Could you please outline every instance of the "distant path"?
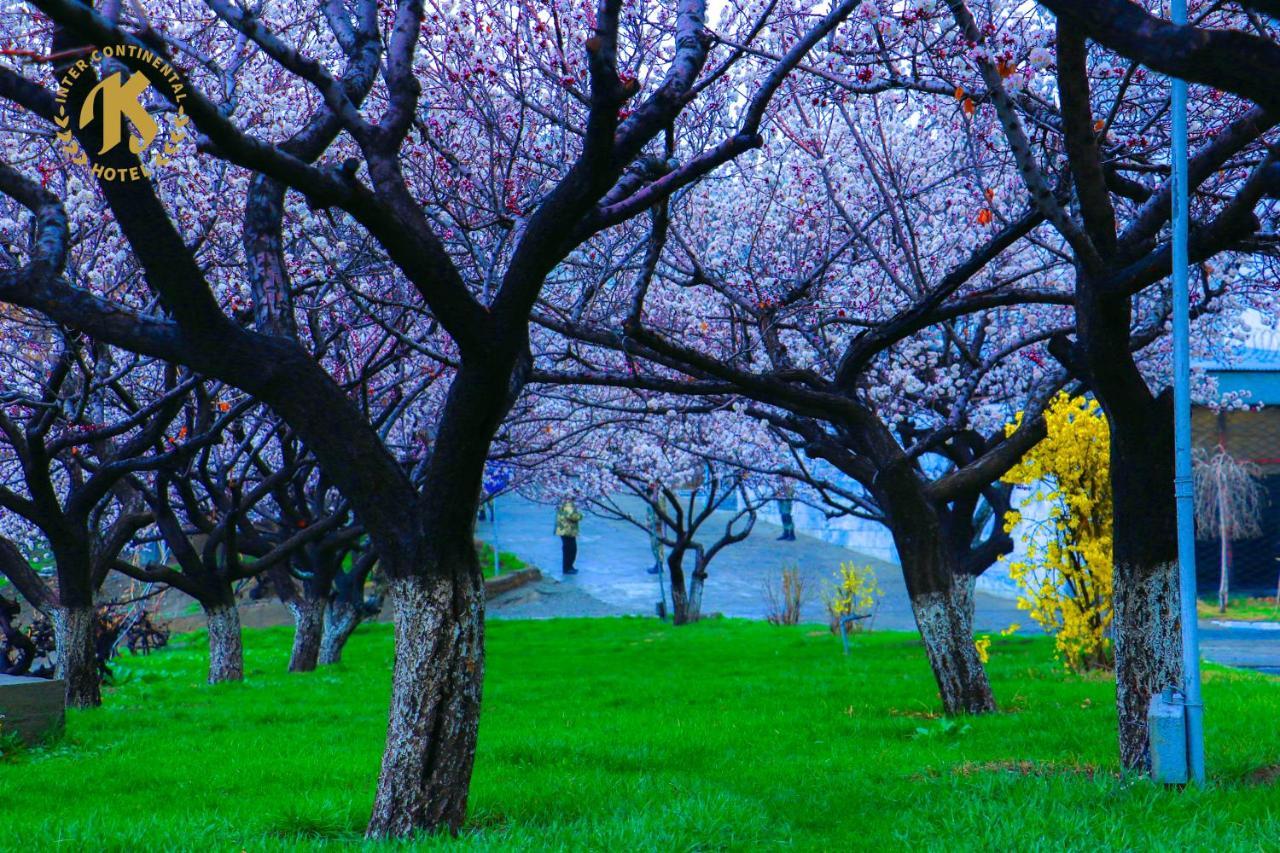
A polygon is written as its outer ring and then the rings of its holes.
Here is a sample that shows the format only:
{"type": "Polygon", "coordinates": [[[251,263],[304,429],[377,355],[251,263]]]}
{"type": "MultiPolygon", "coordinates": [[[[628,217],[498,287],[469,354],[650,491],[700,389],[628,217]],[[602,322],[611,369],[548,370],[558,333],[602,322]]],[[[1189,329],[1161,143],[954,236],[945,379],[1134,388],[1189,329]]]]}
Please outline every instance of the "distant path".
{"type": "MultiPolygon", "coordinates": [[[[577,577],[560,578],[560,542],[553,534],[553,509],[513,496],[498,500],[498,546],[543,570],[544,579],[489,600],[486,614],[498,619],[533,619],[652,614],[659,595],[656,577],[644,573],[651,560],[647,535],[630,525],[589,516],[583,521],[577,577]]],[[[801,534],[796,542],[776,542],[780,527],[762,519],[747,541],[726,548],[711,564],[704,594],[704,614],[719,612],[729,616],[762,620],[765,614],[764,583],[789,562],[797,565],[810,591],[801,615],[805,621],[824,622],[826,617],[818,591],[843,560],[873,565],[884,594],[874,625],[881,630],[916,631],[899,566],[801,534]]],[[[1202,657],[1215,663],[1251,668],[1280,676],[1280,631],[1216,624],[1210,620],[1200,621],[1202,657]]],[[[1023,631],[1038,631],[1037,626],[1011,601],[979,591],[976,595],[978,632],[1000,631],[1017,622],[1023,631]]],[[[195,603],[174,589],[167,593],[162,611],[175,631],[199,630],[206,624],[195,603]]],[[[241,604],[242,620],[246,627],[292,624],[291,614],[274,599],[241,604]]],[[[477,524],[477,537],[490,542],[494,528],[487,522],[477,524]]],[[[379,618],[390,619],[390,608],[379,618]]],[[[765,518],[774,518],[770,507],[765,518]]]]}
{"type": "Polygon", "coordinates": [[[630,611],[604,602],[585,591],[575,584],[561,583],[551,577],[545,577],[540,580],[489,598],[486,604],[486,619],[538,619],[617,616],[630,615],[630,611]]]}
{"type": "Polygon", "coordinates": [[[1232,666],[1252,668],[1275,675],[1280,675],[1280,630],[1268,630],[1260,628],[1228,627],[1219,626],[1202,620],[1200,624],[1200,644],[1203,657],[1214,662],[1232,666]]]}
{"type": "MultiPolygon", "coordinates": [[[[795,564],[805,581],[807,594],[802,614],[805,621],[823,622],[826,618],[819,591],[844,560],[873,565],[884,596],[874,626],[888,630],[912,630],[916,628],[899,567],[802,534],[793,542],[775,541],[781,529],[771,522],[776,517],[769,507],[747,541],[726,547],[710,564],[704,593],[703,612],[762,620],[766,611],[764,588],[766,579],[778,578],[783,565],[795,564]]],[[[660,594],[656,577],[645,573],[651,562],[648,535],[632,525],[588,515],[582,523],[579,540],[578,575],[563,578],[560,573],[560,540],[553,535],[554,508],[509,495],[497,501],[497,537],[500,550],[509,551],[540,568],[549,579],[561,580],[622,613],[652,615],[660,594]]],[[[1030,620],[1009,600],[977,592],[977,631],[999,631],[1016,622],[1027,628],[1030,620]]],[[[490,542],[494,525],[484,522],[477,524],[477,537],[490,542]]],[[[706,524],[721,523],[726,514],[718,514],[706,524]]]]}
{"type": "MultiPolygon", "coordinates": [[[[498,500],[497,535],[500,549],[514,553],[543,570],[546,580],[490,602],[491,615],[502,618],[542,618],[628,614],[653,615],[659,593],[656,577],[644,573],[651,560],[647,534],[631,525],[587,515],[582,524],[577,565],[581,573],[564,579],[560,574],[560,542],[553,534],[554,509],[513,495],[498,500]]],[[[801,534],[795,542],[776,542],[781,529],[771,521],[777,517],[769,506],[747,541],[727,547],[711,563],[704,593],[703,613],[755,619],[765,618],[765,578],[776,578],[785,564],[798,566],[809,593],[801,614],[804,621],[823,622],[827,618],[818,592],[843,560],[872,565],[884,594],[874,625],[882,630],[917,630],[899,566],[801,534]]],[[[1280,674],[1280,632],[1222,626],[1201,622],[1202,656],[1214,662],[1280,674]]],[[[1038,631],[1036,624],[1010,600],[980,591],[976,593],[976,631],[997,632],[1017,623],[1023,631],[1038,631]]],[[[477,525],[477,537],[490,541],[494,526],[487,522],[477,525]]]]}

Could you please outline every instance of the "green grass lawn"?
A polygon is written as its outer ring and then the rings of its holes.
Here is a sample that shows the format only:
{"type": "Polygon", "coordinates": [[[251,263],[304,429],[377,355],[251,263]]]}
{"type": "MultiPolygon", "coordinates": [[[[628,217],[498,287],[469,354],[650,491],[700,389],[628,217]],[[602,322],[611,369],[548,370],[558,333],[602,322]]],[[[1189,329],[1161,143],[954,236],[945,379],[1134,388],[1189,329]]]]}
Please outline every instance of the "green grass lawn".
{"type": "MultiPolygon", "coordinates": [[[[646,619],[490,623],[488,679],[469,825],[461,842],[424,838],[418,846],[500,850],[921,849],[1268,849],[1280,838],[1280,791],[1264,767],[1280,766],[1280,680],[1210,667],[1205,687],[1211,784],[1207,790],[1166,790],[1116,774],[1112,685],[1107,679],[1067,676],[1053,663],[1048,639],[996,639],[989,665],[1002,714],[943,721],[922,650],[909,634],[860,635],[849,658],[826,631],[718,619],[678,629],[646,619]]],[[[177,647],[146,658],[126,658],[101,710],[71,714],[63,741],[0,761],[0,850],[262,850],[358,845],[370,805],[384,729],[392,648],[390,626],[369,624],[353,638],[343,664],[306,675],[285,674],[290,635],[286,628],[246,632],[248,680],[243,685],[205,686],[202,635],[180,638],[177,647]]]]}
{"type": "Polygon", "coordinates": [[[1262,597],[1230,596],[1226,613],[1220,613],[1218,600],[1216,596],[1212,598],[1200,598],[1197,603],[1200,618],[1209,619],[1251,621],[1280,621],[1280,608],[1275,597],[1262,597]]]}
{"type": "MultiPolygon", "coordinates": [[[[477,541],[477,551],[484,578],[490,578],[495,576],[495,569],[493,555],[493,549],[490,544],[477,541]]],[[[527,568],[527,564],[516,555],[506,551],[499,551],[498,558],[498,565],[504,575],[527,568]]]]}

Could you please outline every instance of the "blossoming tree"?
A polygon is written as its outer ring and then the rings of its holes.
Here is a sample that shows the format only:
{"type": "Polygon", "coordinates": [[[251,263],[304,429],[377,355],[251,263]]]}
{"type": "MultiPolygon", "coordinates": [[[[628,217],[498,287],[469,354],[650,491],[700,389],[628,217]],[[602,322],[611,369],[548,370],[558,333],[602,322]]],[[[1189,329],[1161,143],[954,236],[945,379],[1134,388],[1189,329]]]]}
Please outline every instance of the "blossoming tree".
{"type": "MultiPolygon", "coordinates": [[[[158,51],[185,73],[182,107],[201,148],[167,177],[116,183],[101,176],[70,211],[52,145],[34,163],[14,156],[8,139],[0,187],[37,225],[20,258],[0,275],[0,296],[121,347],[182,364],[236,386],[270,406],[296,431],[367,531],[390,585],[396,620],[397,654],[387,744],[369,833],[380,837],[459,827],[465,813],[483,677],[482,580],[472,541],[475,506],[491,441],[530,374],[529,313],[558,269],[594,241],[761,143],[760,130],[781,83],[859,4],[848,0],[823,11],[780,3],[728,16],[724,39],[711,35],[705,2],[530,6],[500,2],[462,11],[412,0],[276,6],[251,11],[221,0],[173,4],[157,11],[111,1],[96,9],[75,0],[35,0],[3,11],[11,54],[48,59],[55,73],[0,66],[0,97],[16,106],[22,126],[46,135],[55,125],[54,77],[97,45],[125,45],[122,62],[135,73],[155,73],[142,51],[158,51]],[[444,345],[452,369],[419,479],[412,479],[322,357],[304,316],[314,294],[302,285],[318,271],[343,273],[357,301],[403,320],[387,325],[416,346],[444,345]],[[75,272],[103,255],[72,246],[74,224],[107,218],[114,249],[136,272],[118,292],[89,286],[75,272]],[[786,51],[775,59],[750,50],[763,31],[785,32],[786,51]],[[729,123],[705,120],[730,99],[740,99],[729,123]],[[358,269],[349,267],[339,243],[360,248],[358,269]],[[299,230],[325,239],[294,241],[299,230]]],[[[99,128],[72,130],[80,150],[105,152],[97,165],[130,175],[146,166],[129,146],[106,147],[99,128]]],[[[67,92],[74,112],[92,88],[96,67],[67,92]]]]}
{"type": "Polygon", "coordinates": [[[1023,185],[1022,197],[1051,224],[1071,265],[1075,329],[1052,339],[1052,354],[1097,398],[1107,416],[1111,441],[1110,473],[1115,513],[1114,544],[1115,640],[1121,759],[1127,767],[1144,767],[1147,761],[1146,715],[1151,694],[1181,679],[1173,473],[1173,424],[1167,341],[1162,338],[1168,321],[1172,182],[1168,169],[1169,131],[1164,80],[1142,67],[1182,74],[1255,99],[1257,106],[1213,92],[1197,91],[1191,111],[1192,262],[1197,264],[1192,312],[1202,330],[1229,341],[1240,309],[1255,303],[1269,314],[1275,291],[1266,284],[1275,250],[1272,197],[1280,190],[1280,173],[1269,145],[1275,120],[1274,92],[1238,85],[1240,68],[1254,81],[1263,78],[1264,56],[1280,51],[1270,38],[1272,26],[1216,4],[1191,5],[1202,30],[1161,25],[1138,5],[1126,2],[1042,3],[1059,15],[1052,22],[1037,8],[1011,3],[982,8],[980,18],[961,0],[949,0],[952,15],[964,39],[963,57],[989,94],[981,109],[996,118],[1023,185]],[[1052,92],[1057,101],[1052,130],[1044,125],[1045,105],[1018,95],[1008,82],[1009,72],[1023,65],[1020,33],[1050,33],[1053,40],[1052,92]],[[1220,273],[1241,256],[1249,256],[1248,275],[1234,279],[1220,273]],[[1133,61],[1116,62],[1089,37],[1116,48],[1133,61]],[[1225,30],[1233,26],[1262,28],[1258,36],[1225,30]]]}

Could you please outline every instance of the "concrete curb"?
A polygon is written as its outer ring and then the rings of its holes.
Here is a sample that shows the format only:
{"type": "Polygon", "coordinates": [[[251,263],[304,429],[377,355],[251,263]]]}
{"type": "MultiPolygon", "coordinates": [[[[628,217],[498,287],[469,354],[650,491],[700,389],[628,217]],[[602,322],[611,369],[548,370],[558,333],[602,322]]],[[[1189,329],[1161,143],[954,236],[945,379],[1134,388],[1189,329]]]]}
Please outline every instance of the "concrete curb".
{"type": "Polygon", "coordinates": [[[5,733],[16,732],[27,744],[32,745],[47,736],[61,730],[64,724],[64,697],[65,687],[63,681],[28,677],[0,675],[0,715],[3,719],[3,729],[5,733]]]}
{"type": "Polygon", "coordinates": [[[1280,622],[1268,621],[1255,621],[1220,619],[1214,619],[1212,620],[1206,620],[1212,625],[1220,628],[1249,630],[1258,631],[1280,631],[1280,622]]]}
{"type": "Polygon", "coordinates": [[[525,569],[491,578],[486,580],[484,585],[487,598],[510,591],[542,579],[542,574],[538,568],[527,568],[525,569]]]}

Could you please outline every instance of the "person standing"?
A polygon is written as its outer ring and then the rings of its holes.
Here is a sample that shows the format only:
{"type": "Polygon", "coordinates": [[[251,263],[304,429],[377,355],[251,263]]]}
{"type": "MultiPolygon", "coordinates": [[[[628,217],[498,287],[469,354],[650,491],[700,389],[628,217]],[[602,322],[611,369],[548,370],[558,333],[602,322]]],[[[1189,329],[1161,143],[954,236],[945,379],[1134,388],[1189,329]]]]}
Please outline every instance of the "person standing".
{"type": "Polygon", "coordinates": [[[565,498],[557,511],[555,529],[555,534],[561,538],[562,544],[562,575],[578,574],[575,564],[577,553],[577,537],[579,533],[579,524],[583,517],[571,498],[565,498]]]}
{"type": "Polygon", "coordinates": [[[793,500],[788,493],[787,495],[778,498],[778,504],[782,527],[782,534],[777,538],[781,541],[795,541],[796,537],[794,522],[792,514],[793,506],[793,500]]]}
{"type": "Polygon", "coordinates": [[[662,514],[665,510],[665,498],[661,493],[657,483],[650,485],[650,498],[646,503],[646,512],[651,551],[653,563],[647,570],[647,574],[656,575],[661,574],[661,568],[664,557],[664,548],[662,540],[663,525],[662,514]]]}

